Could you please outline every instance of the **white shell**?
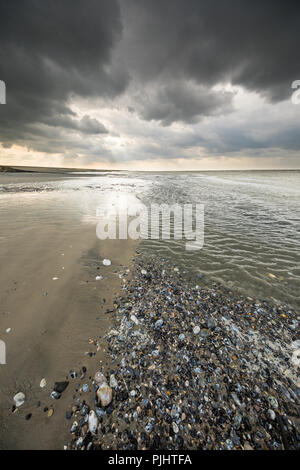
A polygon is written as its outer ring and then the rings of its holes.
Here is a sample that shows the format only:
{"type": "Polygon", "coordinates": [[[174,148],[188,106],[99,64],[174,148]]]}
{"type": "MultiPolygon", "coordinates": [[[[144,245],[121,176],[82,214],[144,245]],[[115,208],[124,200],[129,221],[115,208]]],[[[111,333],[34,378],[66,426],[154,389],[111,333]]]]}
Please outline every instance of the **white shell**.
{"type": "Polygon", "coordinates": [[[16,394],[13,399],[15,402],[17,407],[19,407],[23,405],[25,401],[25,394],[21,392],[20,392],[16,394]]]}
{"type": "Polygon", "coordinates": [[[42,388],[46,387],[46,385],[47,383],[45,378],[43,378],[40,383],[40,387],[42,388]]]}
{"type": "Polygon", "coordinates": [[[88,424],[89,426],[89,431],[93,434],[95,433],[97,429],[98,421],[96,414],[92,409],[89,414],[88,424]]]}
{"type": "Polygon", "coordinates": [[[300,349],[298,349],[294,351],[292,357],[292,363],[297,367],[299,367],[300,365],[300,349]]]}

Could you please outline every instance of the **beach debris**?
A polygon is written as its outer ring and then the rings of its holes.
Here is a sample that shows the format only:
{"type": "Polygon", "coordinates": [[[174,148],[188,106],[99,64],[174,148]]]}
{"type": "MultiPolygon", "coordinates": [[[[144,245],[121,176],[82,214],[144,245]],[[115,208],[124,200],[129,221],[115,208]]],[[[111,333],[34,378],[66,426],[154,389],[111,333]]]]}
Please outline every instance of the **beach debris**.
{"type": "Polygon", "coordinates": [[[25,400],[25,394],[22,392],[18,392],[13,398],[13,399],[15,403],[17,408],[18,408],[24,404],[25,400]]]}
{"type": "Polygon", "coordinates": [[[135,323],[137,326],[139,323],[139,322],[135,315],[131,315],[130,320],[131,318],[131,321],[135,323]]]}
{"type": "Polygon", "coordinates": [[[50,395],[50,396],[52,399],[56,399],[56,400],[60,399],[61,395],[61,393],[54,391],[52,391],[50,395]]]}
{"type": "Polygon", "coordinates": [[[277,399],[273,396],[268,396],[267,399],[270,405],[273,409],[277,409],[279,405],[278,406],[278,402],[277,399]]]}
{"type": "Polygon", "coordinates": [[[164,323],[165,322],[161,319],[160,319],[156,321],[155,324],[155,328],[158,329],[162,327],[164,323]]]}
{"type": "Polygon", "coordinates": [[[294,366],[299,367],[300,367],[300,349],[298,349],[294,351],[292,355],[292,362],[294,366]]]}
{"type": "MultiPolygon", "coordinates": [[[[115,299],[109,330],[102,339],[107,342],[110,364],[107,373],[102,369],[84,381],[95,394],[82,397],[74,396],[73,413],[78,422],[72,433],[68,449],[97,449],[116,448],[122,450],[158,449],[167,447],[171,452],[182,449],[255,450],[282,450],[286,444],[292,449],[300,449],[300,440],[297,421],[300,398],[300,385],[298,371],[292,364],[292,353],[298,354],[300,341],[295,340],[299,315],[287,307],[235,293],[215,281],[205,286],[195,286],[190,274],[175,275],[171,262],[153,257],[139,256],[132,270],[133,276],[123,288],[125,292],[115,299]],[[93,433],[94,425],[88,426],[91,409],[96,413],[98,433],[93,433]],[[295,331],[288,326],[296,324],[295,331]]],[[[104,346],[100,338],[98,345],[104,346]]]]}
{"type": "Polygon", "coordinates": [[[275,421],[276,417],[276,416],[275,412],[271,409],[270,408],[267,412],[268,418],[273,421],[275,421]]]}
{"type": "Polygon", "coordinates": [[[27,421],[31,419],[32,415],[32,413],[28,413],[25,417],[25,418],[27,421]]]}
{"type": "Polygon", "coordinates": [[[103,265],[106,266],[110,266],[111,265],[111,261],[108,259],[103,259],[103,265]]]}
{"type": "Polygon", "coordinates": [[[178,425],[174,422],[173,421],[172,426],[173,430],[175,434],[178,434],[179,430],[178,425]]]}
{"type": "Polygon", "coordinates": [[[271,273],[269,273],[268,276],[272,279],[277,279],[276,275],[275,275],[271,273]]]}
{"type": "Polygon", "coordinates": [[[59,279],[58,277],[53,277],[52,280],[55,281],[59,279]]]}
{"type": "Polygon", "coordinates": [[[40,386],[41,388],[45,388],[47,383],[45,378],[43,378],[40,382],[40,386]]]}
{"type": "Polygon", "coordinates": [[[99,387],[97,391],[97,396],[99,401],[100,400],[102,406],[105,407],[109,405],[111,403],[112,399],[112,390],[107,383],[102,383],[99,387]]]}
{"type": "Polygon", "coordinates": [[[95,280],[96,278],[97,282],[98,280],[102,280],[103,278],[103,276],[100,275],[96,276],[95,280]]]}
{"type": "Polygon", "coordinates": [[[97,429],[98,421],[97,416],[95,412],[96,411],[91,410],[89,413],[88,422],[88,427],[89,431],[94,435],[97,429]]]}
{"type": "Polygon", "coordinates": [[[96,383],[96,384],[100,385],[104,383],[108,383],[107,382],[106,378],[102,372],[99,371],[95,373],[94,379],[96,383]]]}
{"type": "Polygon", "coordinates": [[[72,433],[75,433],[77,431],[78,427],[78,422],[76,421],[74,421],[70,429],[71,434],[72,433]]]}
{"type": "Polygon", "coordinates": [[[118,387],[118,383],[114,374],[111,374],[110,377],[110,387],[112,388],[116,388],[118,387]]]}
{"type": "Polygon", "coordinates": [[[89,387],[88,384],[84,384],[82,387],[82,391],[85,393],[87,393],[89,391],[89,387]]]}
{"type": "Polygon", "coordinates": [[[7,328],[6,331],[6,333],[10,333],[12,329],[11,328],[7,328]]]}
{"type": "Polygon", "coordinates": [[[52,408],[51,408],[48,410],[47,417],[51,417],[54,413],[54,409],[52,408]]]}

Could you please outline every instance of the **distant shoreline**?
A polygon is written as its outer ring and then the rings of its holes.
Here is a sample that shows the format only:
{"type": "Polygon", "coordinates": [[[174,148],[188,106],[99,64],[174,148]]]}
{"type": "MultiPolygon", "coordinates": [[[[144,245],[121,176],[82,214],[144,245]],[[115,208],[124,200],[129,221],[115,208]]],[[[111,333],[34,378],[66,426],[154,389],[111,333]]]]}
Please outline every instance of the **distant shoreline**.
{"type": "Polygon", "coordinates": [[[97,173],[102,172],[121,171],[119,170],[92,169],[70,168],[48,167],[14,166],[0,165],[0,173],[18,173],[22,172],[31,173],[60,173],[75,172],[73,173],[82,172],[86,172],[88,173],[93,172],[97,173]]]}
{"type": "Polygon", "coordinates": [[[0,173],[44,173],[57,174],[76,173],[77,175],[81,173],[94,173],[96,174],[100,172],[106,173],[117,172],[130,172],[145,173],[143,172],[152,173],[168,173],[172,172],[177,173],[195,173],[199,172],[204,173],[210,173],[221,172],[225,173],[238,172],[268,172],[273,171],[283,172],[300,171],[300,168],[284,169],[249,169],[243,170],[239,169],[233,170],[200,170],[202,169],[194,170],[184,170],[186,169],[178,170],[136,170],[114,169],[102,169],[80,168],[51,167],[20,166],[16,166],[0,165],[0,173]]]}

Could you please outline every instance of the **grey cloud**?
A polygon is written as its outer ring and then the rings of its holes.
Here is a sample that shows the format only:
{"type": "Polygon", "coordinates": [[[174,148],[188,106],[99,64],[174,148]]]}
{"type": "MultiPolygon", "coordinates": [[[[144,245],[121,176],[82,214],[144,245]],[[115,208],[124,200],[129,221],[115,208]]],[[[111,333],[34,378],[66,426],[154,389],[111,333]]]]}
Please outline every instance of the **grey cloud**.
{"type": "Polygon", "coordinates": [[[121,45],[127,55],[130,66],[137,74],[142,81],[151,81],[163,76],[166,80],[182,78],[194,79],[198,83],[211,87],[221,81],[230,81],[234,84],[241,85],[264,94],[275,101],[286,98],[290,93],[290,87],[293,80],[300,76],[300,63],[297,59],[298,55],[298,34],[300,27],[300,2],[280,0],[228,0],[224,1],[214,0],[191,0],[187,2],[180,0],[165,1],[129,0],[122,6],[125,28],[125,38],[121,45]]]}
{"type": "Polygon", "coordinates": [[[228,82],[259,93],[274,106],[291,95],[291,83],[300,77],[297,45],[300,26],[300,2],[281,0],[182,0],[88,0],[1,0],[0,5],[0,79],[5,81],[7,86],[7,104],[0,107],[0,141],[5,148],[15,143],[39,151],[63,153],[67,156],[86,154],[87,161],[101,154],[106,158],[115,158],[102,142],[108,132],[122,137],[119,122],[108,123],[106,128],[102,123],[101,111],[97,120],[88,114],[81,119],[70,107],[70,100],[75,97],[89,99],[94,110],[93,101],[101,98],[104,107],[120,108],[120,114],[126,110],[132,113],[132,129],[128,132],[133,140],[149,133],[148,141],[141,147],[141,153],[130,149],[123,158],[143,158],[143,148],[146,156],[162,156],[191,155],[193,147],[201,146],[210,154],[228,153],[250,148],[257,149],[273,146],[295,150],[300,149],[297,122],[285,122],[285,114],[281,115],[281,122],[274,130],[264,123],[269,132],[258,139],[256,132],[255,112],[242,123],[235,122],[232,104],[233,94],[216,92],[215,85],[228,82]],[[165,138],[167,129],[174,121],[189,124],[190,131],[183,135],[170,132],[165,138]],[[230,114],[230,122],[206,124],[205,118],[217,121],[219,116],[230,114]],[[137,126],[135,136],[134,121],[142,117],[144,128],[137,126]],[[156,134],[151,135],[153,122],[157,123],[156,134]]]}
{"type": "Polygon", "coordinates": [[[232,109],[231,103],[233,94],[213,91],[202,86],[196,86],[190,82],[179,81],[168,85],[164,84],[151,91],[147,94],[147,90],[140,93],[135,100],[136,104],[136,108],[141,116],[147,120],[155,120],[159,121],[164,125],[168,125],[180,121],[191,123],[196,122],[198,117],[210,116],[230,112],[232,109]]]}
{"type": "Polygon", "coordinates": [[[0,107],[0,141],[7,146],[16,143],[38,149],[38,140],[43,124],[77,130],[84,134],[104,134],[108,132],[101,123],[86,115],[80,122],[68,103],[71,96],[100,96],[111,98],[123,92],[127,85],[129,78],[125,70],[111,65],[112,51],[122,34],[122,23],[118,0],[92,0],[86,1],[56,0],[19,0],[13,1],[3,0],[0,4],[0,76],[7,84],[7,105],[0,107]]]}
{"type": "Polygon", "coordinates": [[[76,120],[67,115],[62,115],[53,117],[44,120],[44,124],[56,127],[63,127],[63,128],[81,132],[81,133],[94,135],[99,134],[107,134],[108,131],[103,124],[96,119],[90,117],[90,116],[86,115],[81,118],[76,120]]]}

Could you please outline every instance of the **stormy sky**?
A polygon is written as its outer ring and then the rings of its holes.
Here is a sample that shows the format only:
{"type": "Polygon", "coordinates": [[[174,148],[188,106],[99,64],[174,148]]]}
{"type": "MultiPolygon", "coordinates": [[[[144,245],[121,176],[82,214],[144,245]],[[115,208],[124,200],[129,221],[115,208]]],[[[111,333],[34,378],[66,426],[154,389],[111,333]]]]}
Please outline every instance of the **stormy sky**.
{"type": "Polygon", "coordinates": [[[300,26],[300,5],[298,1],[284,0],[29,0],[0,0],[0,79],[6,83],[6,105],[0,105],[0,164],[139,169],[177,169],[300,168],[300,106],[292,102],[292,83],[300,78],[299,36],[300,26]]]}

